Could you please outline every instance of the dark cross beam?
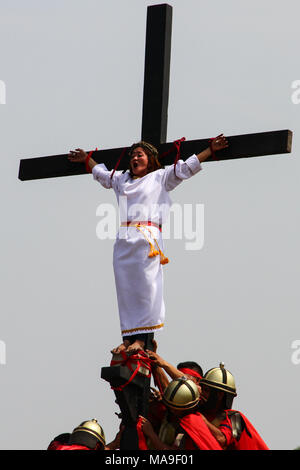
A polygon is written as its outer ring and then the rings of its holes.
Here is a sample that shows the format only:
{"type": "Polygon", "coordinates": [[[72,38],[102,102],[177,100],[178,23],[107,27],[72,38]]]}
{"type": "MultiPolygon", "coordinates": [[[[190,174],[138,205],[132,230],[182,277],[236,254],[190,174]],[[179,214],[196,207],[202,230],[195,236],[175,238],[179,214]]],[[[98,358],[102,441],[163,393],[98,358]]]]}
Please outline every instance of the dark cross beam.
{"type": "MultiPolygon", "coordinates": [[[[290,130],[279,130],[266,132],[239,135],[226,137],[230,146],[223,150],[217,152],[217,159],[222,160],[256,157],[261,156],[291,153],[292,133],[290,130]]],[[[19,177],[20,180],[28,180],[75,175],[86,174],[86,169],[84,164],[70,162],[67,158],[67,154],[53,156],[32,158],[21,160],[20,164],[19,177]]],[[[105,164],[108,169],[113,169],[124,148],[115,148],[94,152],[92,157],[96,162],[105,164]]],[[[181,159],[185,160],[191,155],[199,152],[209,146],[209,138],[181,142],[181,159]]],[[[157,146],[159,153],[163,153],[172,147],[174,143],[162,143],[157,146]]],[[[175,150],[163,159],[164,165],[171,165],[174,161],[175,150]]],[[[125,161],[121,162],[118,170],[125,170],[125,161]]],[[[205,161],[207,162],[212,161],[212,156],[205,161]]]]}

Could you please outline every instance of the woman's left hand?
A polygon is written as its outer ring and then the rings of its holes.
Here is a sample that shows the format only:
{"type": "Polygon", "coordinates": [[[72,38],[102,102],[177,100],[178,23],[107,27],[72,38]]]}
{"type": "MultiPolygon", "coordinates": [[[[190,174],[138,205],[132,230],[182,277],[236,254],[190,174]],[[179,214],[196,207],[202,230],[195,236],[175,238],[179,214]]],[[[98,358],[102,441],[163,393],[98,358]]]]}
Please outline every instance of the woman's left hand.
{"type": "Polygon", "coordinates": [[[68,159],[72,162],[84,162],[86,159],[88,155],[87,154],[83,149],[78,148],[74,151],[70,151],[70,152],[68,155],[68,159]]]}

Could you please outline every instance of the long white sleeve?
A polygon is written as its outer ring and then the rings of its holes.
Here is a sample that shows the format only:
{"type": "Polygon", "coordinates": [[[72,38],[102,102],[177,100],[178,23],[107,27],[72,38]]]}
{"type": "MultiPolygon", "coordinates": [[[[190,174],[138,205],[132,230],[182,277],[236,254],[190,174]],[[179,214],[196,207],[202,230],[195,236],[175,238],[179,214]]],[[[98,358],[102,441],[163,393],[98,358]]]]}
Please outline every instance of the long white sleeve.
{"type": "Polygon", "coordinates": [[[167,168],[165,170],[163,178],[163,183],[167,191],[171,191],[172,190],[179,185],[182,181],[191,177],[200,171],[202,167],[198,158],[196,155],[193,155],[186,160],[187,161],[178,160],[174,173],[174,164],[167,168]]]}
{"type": "Polygon", "coordinates": [[[100,183],[104,188],[108,189],[112,188],[111,173],[104,164],[97,164],[92,168],[92,172],[94,179],[100,183]]]}
{"type": "Polygon", "coordinates": [[[108,170],[105,164],[101,163],[96,165],[92,168],[92,173],[95,180],[99,182],[103,187],[107,189],[114,188],[120,176],[121,174],[122,176],[122,171],[115,171],[113,176],[111,179],[111,177],[113,170],[108,170]]]}

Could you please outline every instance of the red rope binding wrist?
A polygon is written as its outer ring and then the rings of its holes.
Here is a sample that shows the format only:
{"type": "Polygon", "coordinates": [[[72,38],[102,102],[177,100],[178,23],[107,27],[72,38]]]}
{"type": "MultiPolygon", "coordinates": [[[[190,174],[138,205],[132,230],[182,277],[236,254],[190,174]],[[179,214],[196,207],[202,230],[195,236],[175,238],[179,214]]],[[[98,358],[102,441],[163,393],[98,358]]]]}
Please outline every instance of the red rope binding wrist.
{"type": "Polygon", "coordinates": [[[91,173],[91,170],[89,166],[89,161],[93,153],[99,149],[97,148],[94,150],[89,152],[85,160],[85,164],[86,170],[87,173],[91,173]]]}
{"type": "Polygon", "coordinates": [[[181,143],[186,140],[185,137],[182,137],[182,138],[175,141],[174,140],[174,145],[177,151],[177,152],[174,163],[174,173],[176,177],[176,165],[180,157],[180,151],[181,143]]]}
{"type": "Polygon", "coordinates": [[[209,140],[209,144],[212,156],[213,159],[215,160],[219,160],[216,156],[215,152],[212,147],[212,144],[215,139],[216,138],[212,138],[210,139],[209,140]]]}
{"type": "Polygon", "coordinates": [[[174,148],[177,150],[176,156],[174,162],[174,172],[176,176],[176,165],[180,157],[180,147],[182,142],[186,140],[185,136],[184,138],[183,136],[182,138],[175,141],[173,143],[172,147],[167,151],[163,153],[160,157],[161,160],[169,154],[173,152],[174,148]]]}

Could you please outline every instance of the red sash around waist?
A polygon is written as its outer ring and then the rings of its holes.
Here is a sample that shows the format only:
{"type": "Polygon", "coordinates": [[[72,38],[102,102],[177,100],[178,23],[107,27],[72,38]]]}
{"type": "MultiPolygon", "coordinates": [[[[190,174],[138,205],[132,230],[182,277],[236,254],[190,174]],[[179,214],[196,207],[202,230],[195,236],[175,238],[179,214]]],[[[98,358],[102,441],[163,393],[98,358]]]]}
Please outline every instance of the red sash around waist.
{"type": "Polygon", "coordinates": [[[151,221],[126,221],[128,222],[123,222],[122,221],[121,226],[136,226],[143,225],[150,226],[154,226],[160,230],[161,232],[162,230],[162,225],[151,221]]]}

